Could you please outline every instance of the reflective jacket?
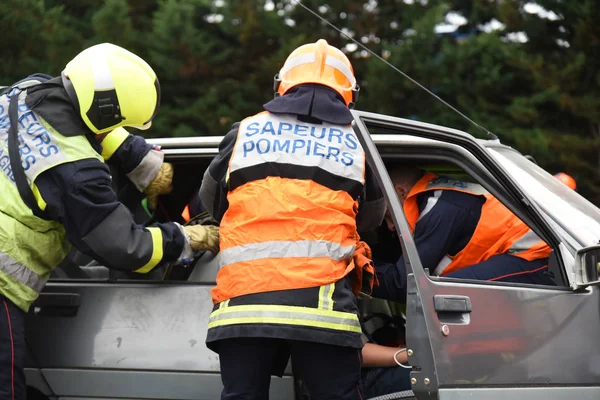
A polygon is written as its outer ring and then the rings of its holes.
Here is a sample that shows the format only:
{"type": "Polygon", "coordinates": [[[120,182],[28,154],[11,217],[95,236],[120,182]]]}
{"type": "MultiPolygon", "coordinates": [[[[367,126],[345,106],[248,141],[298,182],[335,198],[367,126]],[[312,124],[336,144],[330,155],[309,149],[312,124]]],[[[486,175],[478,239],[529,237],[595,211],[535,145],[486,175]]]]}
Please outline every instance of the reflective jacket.
{"type": "MultiPolygon", "coordinates": [[[[148,272],[162,261],[176,260],[183,248],[184,238],[178,227],[157,227],[144,228],[134,223],[128,210],[118,203],[110,185],[110,175],[102,157],[85,135],[76,112],[67,101],[61,103],[60,98],[67,99],[64,89],[50,83],[32,87],[21,86],[0,97],[0,190],[2,194],[0,201],[0,293],[26,312],[49,277],[51,272],[66,256],[71,246],[69,239],[85,252],[111,268],[148,272]],[[46,218],[37,217],[24,202],[16,186],[7,146],[7,138],[11,123],[8,113],[11,95],[18,94],[17,130],[22,166],[39,208],[47,214],[46,218]],[[82,206],[79,221],[73,221],[80,203],[82,206]],[[174,245],[173,233],[179,236],[180,245],[174,245]],[[37,94],[30,97],[29,90],[37,94]],[[47,114],[48,109],[55,111],[47,114]]],[[[141,181],[132,175],[132,182],[141,181]]]]}
{"type": "MultiPolygon", "coordinates": [[[[357,232],[357,215],[360,197],[364,194],[366,169],[365,154],[350,125],[304,122],[295,115],[263,112],[244,120],[224,138],[219,155],[205,175],[201,190],[202,201],[220,222],[220,271],[212,295],[215,307],[210,317],[207,343],[211,346],[218,340],[235,337],[272,337],[311,341],[361,348],[360,327],[350,274],[354,269],[355,249],[363,247],[357,232]],[[219,192],[219,177],[214,176],[218,163],[230,157],[225,178],[227,207],[221,220],[214,198],[223,200],[224,195],[209,189],[211,181],[219,192]]],[[[375,227],[381,222],[380,218],[371,222],[375,227]]]]}
{"type": "Polygon", "coordinates": [[[434,272],[438,276],[442,276],[466,267],[486,260],[495,255],[502,254],[509,254],[530,261],[538,259],[547,258],[552,249],[542,240],[525,224],[499,201],[478,184],[470,183],[437,176],[431,173],[426,173],[415,185],[409,193],[404,203],[404,210],[410,227],[413,232],[417,221],[435,206],[435,195],[430,198],[425,209],[420,214],[417,202],[417,196],[421,193],[428,191],[451,190],[484,197],[485,201],[482,206],[480,218],[471,238],[463,249],[455,255],[447,254],[440,262],[434,272]]]}

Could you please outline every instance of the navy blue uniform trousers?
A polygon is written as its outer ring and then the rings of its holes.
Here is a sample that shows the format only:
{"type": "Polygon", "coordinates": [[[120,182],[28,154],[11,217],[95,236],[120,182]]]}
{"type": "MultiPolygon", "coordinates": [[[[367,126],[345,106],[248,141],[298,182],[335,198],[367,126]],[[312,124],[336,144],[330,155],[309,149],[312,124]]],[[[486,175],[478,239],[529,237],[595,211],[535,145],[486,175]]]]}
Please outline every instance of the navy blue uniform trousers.
{"type": "Polygon", "coordinates": [[[383,395],[405,391],[412,389],[410,381],[410,369],[398,367],[383,367],[381,368],[363,368],[362,375],[362,383],[361,388],[362,394],[365,400],[383,395]]]}
{"type": "Polygon", "coordinates": [[[25,339],[24,325],[25,313],[11,302],[11,301],[0,295],[0,400],[20,400],[25,399],[26,393],[26,389],[24,373],[25,339]]]}
{"type": "Polygon", "coordinates": [[[363,400],[360,392],[361,368],[360,349],[302,341],[260,338],[237,338],[220,341],[218,348],[221,368],[221,375],[224,387],[221,400],[268,400],[271,375],[281,376],[291,355],[292,369],[296,381],[301,381],[303,386],[310,394],[312,400],[363,400]]]}

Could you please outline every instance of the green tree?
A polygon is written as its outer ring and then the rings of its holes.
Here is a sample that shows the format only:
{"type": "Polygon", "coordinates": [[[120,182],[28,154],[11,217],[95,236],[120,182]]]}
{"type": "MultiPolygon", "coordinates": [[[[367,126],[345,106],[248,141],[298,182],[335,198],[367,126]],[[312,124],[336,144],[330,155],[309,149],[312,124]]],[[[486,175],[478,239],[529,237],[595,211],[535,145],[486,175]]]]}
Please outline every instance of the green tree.
{"type": "MultiPolygon", "coordinates": [[[[324,38],[349,54],[362,90],[357,105],[360,109],[451,126],[482,137],[483,133],[432,97],[291,0],[5,0],[0,3],[0,21],[3,27],[3,61],[0,65],[0,84],[8,84],[37,71],[57,76],[71,58],[88,45],[109,41],[132,50],[148,61],[156,71],[162,87],[161,107],[152,129],[143,135],[162,136],[224,135],[232,123],[261,110],[261,105],[272,98],[272,78],[295,47],[324,38]]],[[[581,194],[600,205],[600,26],[595,23],[600,16],[597,0],[566,1],[562,0],[416,0],[307,0],[303,3],[475,120],[524,153],[532,154],[542,166],[553,173],[563,171],[576,177],[581,194]],[[440,25],[458,21],[455,31],[440,25]]]]}

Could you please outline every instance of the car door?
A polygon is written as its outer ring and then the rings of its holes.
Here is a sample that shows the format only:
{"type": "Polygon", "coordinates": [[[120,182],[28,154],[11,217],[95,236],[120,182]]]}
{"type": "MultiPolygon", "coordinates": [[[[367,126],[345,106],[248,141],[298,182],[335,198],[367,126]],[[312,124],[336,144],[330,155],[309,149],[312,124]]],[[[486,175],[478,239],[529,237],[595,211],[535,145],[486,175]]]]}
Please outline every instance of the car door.
{"type": "MultiPolygon", "coordinates": [[[[215,283],[217,268],[215,256],[206,252],[194,265],[192,274],[182,274],[187,278],[176,280],[164,280],[160,270],[142,279],[123,278],[80,254],[57,270],[27,316],[26,337],[32,356],[28,363],[32,386],[42,386],[34,378],[47,382],[52,394],[60,399],[107,398],[134,399],[219,399],[222,386],[219,371],[219,356],[205,346],[208,319],[212,306],[210,292],[215,283]],[[41,371],[41,377],[33,374],[37,371],[41,371]]],[[[205,166],[215,153],[220,138],[208,138],[207,140],[197,139],[182,146],[176,140],[165,141],[166,161],[185,162],[196,167],[189,170],[196,175],[199,183],[203,173],[197,163],[199,157],[205,166]]],[[[292,378],[288,376],[283,379],[274,379],[271,388],[272,398],[280,400],[294,398],[292,378]]]]}
{"type": "MultiPolygon", "coordinates": [[[[465,133],[442,127],[369,113],[355,111],[354,127],[369,155],[369,160],[376,169],[378,178],[395,221],[396,229],[401,235],[401,243],[407,262],[408,283],[406,332],[409,361],[412,365],[411,384],[418,399],[518,399],[527,398],[562,399],[566,398],[587,399],[600,399],[600,349],[597,344],[600,333],[599,303],[600,298],[597,286],[575,292],[568,287],[523,285],[432,277],[423,269],[401,206],[395,194],[380,154],[376,150],[371,134],[377,131],[432,142],[430,156],[452,158],[466,169],[553,248],[560,268],[572,268],[573,258],[560,238],[536,207],[495,161],[487,153],[481,143],[465,133]]],[[[393,142],[389,136],[376,136],[381,148],[393,142]]],[[[391,147],[386,153],[395,152],[405,157],[411,155],[404,149],[391,147]]]]}

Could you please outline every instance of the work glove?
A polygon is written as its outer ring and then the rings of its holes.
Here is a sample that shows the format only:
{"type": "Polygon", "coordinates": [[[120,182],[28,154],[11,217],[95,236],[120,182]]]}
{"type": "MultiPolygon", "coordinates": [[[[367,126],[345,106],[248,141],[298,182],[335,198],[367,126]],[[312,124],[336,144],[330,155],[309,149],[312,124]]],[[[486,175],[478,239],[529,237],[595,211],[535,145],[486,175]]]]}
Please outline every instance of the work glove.
{"type": "Polygon", "coordinates": [[[219,252],[219,229],[217,226],[209,225],[186,225],[184,229],[188,238],[193,251],[208,250],[215,254],[219,252]]]}
{"type": "Polygon", "coordinates": [[[147,196],[147,200],[149,205],[152,209],[156,209],[157,205],[157,199],[159,195],[169,194],[173,190],[172,182],[174,173],[174,169],[171,163],[164,162],[161,166],[157,176],[148,186],[144,191],[147,196]]]}

